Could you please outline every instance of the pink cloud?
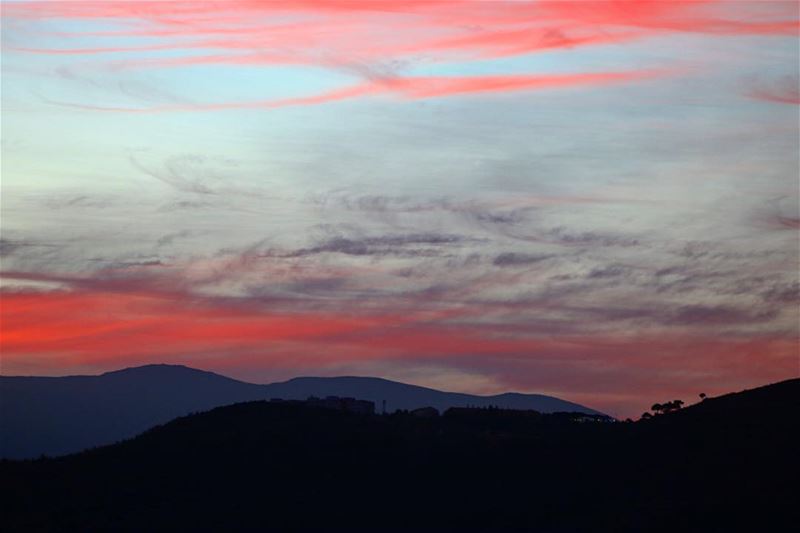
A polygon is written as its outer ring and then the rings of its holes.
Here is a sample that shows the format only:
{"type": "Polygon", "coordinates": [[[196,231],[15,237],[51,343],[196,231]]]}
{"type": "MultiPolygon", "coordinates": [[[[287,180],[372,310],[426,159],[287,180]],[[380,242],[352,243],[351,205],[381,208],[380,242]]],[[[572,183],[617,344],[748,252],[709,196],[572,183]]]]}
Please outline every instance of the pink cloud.
{"type": "Polygon", "coordinates": [[[585,73],[557,75],[520,75],[453,77],[413,77],[390,79],[375,83],[380,89],[397,94],[405,98],[414,99],[479,93],[506,92],[547,89],[551,88],[603,84],[654,77],[655,72],[641,71],[639,72],[619,72],[585,73]]]}
{"type": "Polygon", "coordinates": [[[259,47],[270,44],[347,47],[356,45],[368,51],[376,46],[384,53],[391,54],[392,49],[382,47],[392,43],[394,51],[463,49],[522,53],[555,47],[602,43],[619,38],[632,39],[665,32],[689,32],[744,35],[796,35],[800,29],[796,4],[791,2],[747,5],[719,0],[668,2],[653,0],[611,0],[578,2],[548,1],[518,2],[487,2],[467,0],[425,1],[420,0],[392,1],[357,0],[349,1],[272,1],[232,0],[221,3],[161,1],[111,2],[17,2],[4,5],[4,17],[37,20],[60,18],[125,23],[125,29],[93,33],[102,36],[149,36],[193,38],[209,38],[215,35],[227,35],[233,39],[212,41],[188,41],[187,46],[231,48],[259,47]],[[391,23],[394,32],[381,31],[383,23],[391,23]],[[338,38],[349,37],[344,44],[338,38]]]}
{"type": "MultiPolygon", "coordinates": [[[[720,1],[694,1],[668,2],[649,0],[586,2],[505,2],[447,1],[297,0],[273,1],[234,0],[227,2],[18,2],[4,5],[4,18],[35,20],[63,19],[93,21],[118,25],[120,29],[59,35],[63,37],[128,38],[127,43],[83,48],[16,48],[21,52],[68,55],[104,55],[125,52],[155,52],[172,49],[193,52],[176,57],[152,56],[113,62],[116,68],[149,67],[175,67],[216,64],[243,66],[310,65],[341,70],[351,64],[379,64],[409,60],[431,62],[491,59],[551,50],[615,44],[672,33],[700,33],[712,35],[797,35],[800,26],[796,5],[769,2],[757,5],[720,1]],[[131,38],[160,40],[140,44],[131,38]]],[[[500,74],[492,77],[455,79],[390,76],[388,80],[377,81],[367,73],[367,84],[321,96],[289,98],[281,102],[214,104],[200,107],[205,110],[311,104],[382,92],[394,92],[410,98],[484,92],[491,93],[543,87],[563,87],[579,83],[558,83],[532,77],[500,74]]],[[[780,94],[772,100],[782,101],[780,94]]]]}

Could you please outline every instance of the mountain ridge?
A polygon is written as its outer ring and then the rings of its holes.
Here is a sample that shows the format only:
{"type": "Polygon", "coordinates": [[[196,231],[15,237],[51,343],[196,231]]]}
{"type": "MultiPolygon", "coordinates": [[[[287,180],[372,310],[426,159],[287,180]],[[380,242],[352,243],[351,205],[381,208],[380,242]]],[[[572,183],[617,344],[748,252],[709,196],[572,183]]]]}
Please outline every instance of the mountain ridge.
{"type": "Polygon", "coordinates": [[[111,371],[98,375],[76,375],[60,377],[20,376],[0,376],[0,418],[4,426],[0,438],[0,458],[30,458],[42,455],[64,455],[130,438],[152,427],[181,416],[239,402],[277,398],[288,400],[304,400],[311,396],[345,396],[375,402],[376,412],[381,412],[385,401],[388,412],[431,406],[443,411],[450,407],[495,406],[512,409],[531,409],[543,412],[568,411],[596,414],[603,413],[582,405],[546,395],[515,393],[486,396],[444,391],[385,379],[365,376],[320,377],[304,376],[267,384],[250,383],[216,373],[181,365],[152,364],[111,371]]]}

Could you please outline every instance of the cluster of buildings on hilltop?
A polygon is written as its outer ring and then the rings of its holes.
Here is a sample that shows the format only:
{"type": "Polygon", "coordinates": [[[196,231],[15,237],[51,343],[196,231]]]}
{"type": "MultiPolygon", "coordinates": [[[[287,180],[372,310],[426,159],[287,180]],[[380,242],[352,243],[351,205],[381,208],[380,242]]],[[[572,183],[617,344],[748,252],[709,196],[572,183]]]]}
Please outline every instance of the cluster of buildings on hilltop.
{"type": "Polygon", "coordinates": [[[313,407],[318,407],[349,412],[361,414],[375,414],[375,405],[373,401],[359,400],[348,397],[327,396],[325,399],[311,396],[305,401],[306,405],[313,407]]]}
{"type": "Polygon", "coordinates": [[[328,396],[324,398],[320,398],[312,396],[305,400],[285,400],[278,398],[273,398],[269,401],[273,402],[297,404],[301,404],[312,407],[317,407],[354,413],[363,414],[375,414],[375,402],[346,397],[328,396]]]}
{"type": "MultiPolygon", "coordinates": [[[[375,403],[371,401],[357,399],[349,397],[328,396],[324,398],[311,396],[304,400],[286,400],[279,398],[272,398],[269,402],[302,405],[361,414],[375,414],[375,403]]],[[[431,418],[440,416],[438,409],[431,407],[421,407],[410,411],[409,414],[416,417],[423,418],[431,418]]],[[[384,400],[383,405],[383,412],[386,413],[386,403],[384,400]]]]}

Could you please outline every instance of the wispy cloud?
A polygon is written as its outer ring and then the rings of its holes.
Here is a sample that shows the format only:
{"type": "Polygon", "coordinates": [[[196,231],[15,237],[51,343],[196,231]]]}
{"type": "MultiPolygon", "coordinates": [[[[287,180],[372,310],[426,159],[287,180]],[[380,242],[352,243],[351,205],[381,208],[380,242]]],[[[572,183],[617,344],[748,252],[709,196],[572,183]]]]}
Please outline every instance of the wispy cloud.
{"type": "Polygon", "coordinates": [[[641,243],[639,239],[623,235],[605,234],[591,231],[583,232],[575,232],[563,227],[556,227],[546,232],[546,237],[559,243],[572,246],[585,246],[598,245],[608,247],[630,247],[637,246],[641,243]]]}
{"type": "Polygon", "coordinates": [[[282,257],[298,257],[326,253],[337,253],[358,256],[383,255],[419,256],[437,255],[440,251],[430,248],[457,245],[464,243],[473,243],[480,240],[457,235],[428,233],[424,234],[391,235],[367,237],[357,239],[341,237],[332,238],[310,248],[304,248],[286,253],[282,257]]]}
{"type": "MultiPolygon", "coordinates": [[[[797,35],[798,13],[789,5],[771,3],[763,6],[721,1],[664,2],[647,0],[632,2],[569,2],[391,1],[319,2],[297,1],[255,2],[234,0],[221,3],[185,2],[14,2],[4,6],[4,18],[29,24],[46,20],[84,21],[90,24],[84,32],[43,33],[68,43],[89,40],[100,45],[53,48],[9,44],[6,48],[21,53],[72,56],[140,56],[112,60],[114,68],[150,67],[171,68],[202,65],[225,65],[243,67],[301,65],[347,72],[363,78],[364,82],[314,95],[259,101],[239,101],[186,105],[175,104],[142,109],[125,106],[104,106],[79,102],[58,102],[84,109],[127,112],[247,109],[319,104],[386,93],[412,99],[574,87],[601,83],[633,81],[665,70],[661,63],[639,72],[590,72],[560,75],[504,73],[488,76],[402,76],[382,73],[378,65],[405,63],[433,64],[500,59],[547,51],[603,46],[672,34],[696,33],[708,35],[797,35]],[[104,29],[92,29],[91,24],[103,23],[104,29]]],[[[794,97],[778,93],[759,91],[755,94],[779,101],[794,97]]]]}
{"type": "Polygon", "coordinates": [[[513,267],[526,266],[538,263],[554,257],[553,255],[547,254],[529,254],[510,252],[506,252],[498,255],[493,259],[492,263],[497,266],[506,267],[513,267]]]}
{"type": "MultiPolygon", "coordinates": [[[[94,34],[109,37],[148,36],[183,40],[171,43],[177,48],[268,49],[274,48],[294,51],[299,57],[303,52],[293,47],[305,44],[304,52],[318,45],[334,45],[334,51],[352,50],[368,36],[372,37],[373,46],[361,52],[388,55],[422,51],[427,52],[450,50],[491,56],[526,53],[556,47],[573,47],[605,42],[616,39],[635,39],[667,32],[682,32],[730,35],[795,35],[797,31],[797,11],[790,3],[769,7],[749,5],[739,6],[716,0],[703,0],[679,3],[650,0],[637,1],[634,8],[628,1],[568,2],[496,2],[489,4],[473,1],[380,1],[364,0],[347,2],[294,0],[265,2],[233,0],[224,3],[180,2],[14,2],[3,8],[7,17],[25,20],[58,19],[131,22],[125,29],[100,31],[94,34]],[[390,21],[403,31],[387,35],[373,32],[374,27],[390,21]]],[[[123,51],[125,47],[108,47],[108,52],[123,51]]]]}
{"type": "Polygon", "coordinates": [[[789,76],[769,83],[762,82],[750,89],[747,94],[753,98],[774,103],[800,105],[800,79],[796,76],[789,76]]]}
{"type": "Polygon", "coordinates": [[[389,79],[371,81],[314,95],[271,100],[186,104],[175,104],[153,107],[137,107],[105,106],[62,101],[42,97],[43,101],[55,105],[95,111],[130,113],[156,113],[229,110],[238,109],[267,109],[284,107],[318,105],[366,96],[389,95],[412,100],[474,94],[543,90],[567,87],[578,87],[647,79],[660,75],[653,71],[609,72],[556,75],[457,76],[447,77],[396,77],[389,79]]]}

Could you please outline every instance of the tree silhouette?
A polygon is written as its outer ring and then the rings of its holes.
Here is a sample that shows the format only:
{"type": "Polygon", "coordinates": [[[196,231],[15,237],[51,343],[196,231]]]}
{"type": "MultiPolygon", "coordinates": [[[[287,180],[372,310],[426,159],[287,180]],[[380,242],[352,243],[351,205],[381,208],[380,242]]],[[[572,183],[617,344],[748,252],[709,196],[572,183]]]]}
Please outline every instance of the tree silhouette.
{"type": "Polygon", "coordinates": [[[641,415],[640,419],[644,420],[649,419],[650,419],[654,416],[649,412],[645,412],[641,415]]]}
{"type": "Polygon", "coordinates": [[[701,400],[702,401],[706,399],[707,397],[708,396],[704,393],[700,393],[699,396],[701,400]]]}
{"type": "Polygon", "coordinates": [[[666,413],[675,411],[680,409],[684,403],[683,401],[679,400],[672,400],[674,401],[667,402],[661,405],[662,412],[666,413]]]}
{"type": "Polygon", "coordinates": [[[657,414],[662,414],[675,411],[680,409],[685,403],[681,400],[674,400],[661,404],[662,403],[657,403],[651,406],[651,410],[657,414]]]}

